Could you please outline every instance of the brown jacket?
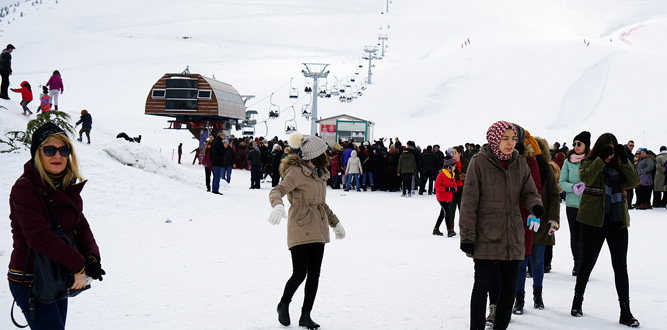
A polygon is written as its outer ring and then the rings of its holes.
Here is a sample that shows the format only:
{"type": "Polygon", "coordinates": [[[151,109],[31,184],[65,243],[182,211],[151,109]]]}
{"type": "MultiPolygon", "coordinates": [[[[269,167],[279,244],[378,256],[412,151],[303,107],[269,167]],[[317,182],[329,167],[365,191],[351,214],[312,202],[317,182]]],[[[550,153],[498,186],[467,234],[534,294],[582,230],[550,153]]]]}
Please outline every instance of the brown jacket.
{"type": "Polygon", "coordinates": [[[519,201],[531,209],[536,205],[542,205],[541,197],[538,193],[529,169],[523,157],[515,150],[511,159],[507,161],[506,169],[502,166],[498,158],[494,155],[489,146],[485,145],[478,154],[473,157],[469,164],[463,192],[460,219],[460,225],[461,243],[475,243],[473,258],[492,260],[523,260],[525,256],[524,237],[524,226],[519,207],[519,201]]]}
{"type": "Polygon", "coordinates": [[[307,166],[306,162],[294,154],[286,157],[281,161],[280,174],[284,179],[269,192],[269,199],[272,207],[278,204],[283,204],[282,197],[286,195],[291,205],[288,212],[287,235],[288,248],[298,245],[312,243],[330,243],[329,226],[333,227],[340,221],[326,203],[326,181],[330,175],[326,169],[321,169],[319,175],[314,172],[314,168],[307,166]]]}

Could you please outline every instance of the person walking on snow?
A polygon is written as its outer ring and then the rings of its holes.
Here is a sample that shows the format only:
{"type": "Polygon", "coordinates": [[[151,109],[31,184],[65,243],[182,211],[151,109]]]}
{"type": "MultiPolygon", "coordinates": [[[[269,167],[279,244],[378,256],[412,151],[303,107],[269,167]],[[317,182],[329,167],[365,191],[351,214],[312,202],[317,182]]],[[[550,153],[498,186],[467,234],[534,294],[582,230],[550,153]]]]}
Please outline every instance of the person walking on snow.
{"type": "Polygon", "coordinates": [[[91,116],[85,108],[81,112],[80,120],[76,122],[75,127],[81,124],[82,126],[81,130],[79,132],[79,136],[78,141],[82,142],[82,137],[83,133],[85,133],[87,138],[87,143],[90,144],[90,132],[92,128],[92,118],[91,116]]]}
{"type": "Polygon", "coordinates": [[[12,44],[8,44],[6,48],[0,54],[0,74],[2,81],[0,87],[0,98],[7,100],[10,99],[8,95],[9,80],[9,76],[12,75],[11,62],[11,53],[15,48],[12,44]]]}
{"type": "Polygon", "coordinates": [[[325,244],[330,242],[330,233],[328,227],[332,227],[337,239],[344,239],[345,231],[338,218],[326,203],[326,181],[331,177],[327,168],[329,164],[326,143],[320,138],[295,132],[289,135],[289,144],[296,152],[284,158],[280,167],[280,173],[284,179],[269,192],[269,199],[272,209],[268,221],[274,225],[278,225],[282,218],[287,218],[287,245],[291,253],[293,272],[285,286],[284,291],[277,308],[279,322],[285,326],[290,326],[289,305],[295,292],[304,280],[306,281],[304,298],[299,326],[309,329],[316,329],[320,327],[310,316],[317,292],[325,244]],[[286,195],[290,203],[289,217],[286,213],[282,198],[286,195]]]}
{"type": "Polygon", "coordinates": [[[433,235],[443,236],[443,233],[439,229],[444,218],[446,220],[447,234],[448,238],[457,235],[453,229],[450,229],[454,227],[449,222],[450,220],[448,216],[449,210],[449,205],[452,200],[453,194],[457,190],[457,186],[455,178],[454,169],[456,166],[456,162],[449,153],[443,160],[442,169],[438,175],[435,182],[434,188],[436,192],[436,198],[440,206],[440,213],[433,230],[433,235]]]}
{"type": "Polygon", "coordinates": [[[58,96],[64,93],[64,87],[60,73],[58,70],[54,70],[52,75],[46,84],[49,88],[49,95],[53,103],[55,111],[58,111],[58,96]]]}
{"type": "Polygon", "coordinates": [[[38,107],[36,112],[39,113],[40,111],[44,113],[50,111],[51,104],[50,103],[50,98],[48,94],[48,90],[46,86],[43,86],[43,91],[41,95],[40,93],[40,106],[38,107]]]}
{"type": "Polygon", "coordinates": [[[349,191],[352,179],[354,179],[357,186],[357,189],[358,193],[361,189],[361,185],[359,180],[359,176],[364,173],[363,171],[360,159],[357,155],[356,151],[352,150],[349,158],[346,165],[345,174],[347,178],[346,186],[344,191],[349,191]]]}
{"type": "Polygon", "coordinates": [[[23,109],[23,114],[27,116],[31,115],[32,111],[29,110],[27,106],[33,99],[33,95],[32,90],[30,85],[27,81],[23,81],[20,85],[21,85],[21,89],[10,89],[14,92],[20,93],[22,96],[22,100],[20,103],[23,109]]]}

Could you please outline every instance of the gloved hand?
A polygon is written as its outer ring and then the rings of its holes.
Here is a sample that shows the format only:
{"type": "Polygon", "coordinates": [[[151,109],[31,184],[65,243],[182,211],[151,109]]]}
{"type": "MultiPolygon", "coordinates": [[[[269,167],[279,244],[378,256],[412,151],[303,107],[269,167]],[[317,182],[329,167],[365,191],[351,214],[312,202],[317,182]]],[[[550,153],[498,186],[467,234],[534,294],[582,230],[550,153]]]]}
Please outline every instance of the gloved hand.
{"type": "Polygon", "coordinates": [[[626,164],[628,161],[627,155],[626,154],[625,149],[621,144],[617,144],[614,148],[616,155],[618,155],[619,158],[622,163],[622,164],[626,164]]]}
{"type": "Polygon", "coordinates": [[[604,161],[606,161],[606,159],[614,153],[614,147],[610,146],[612,145],[608,145],[604,147],[599,155],[599,158],[604,161]]]}
{"type": "Polygon", "coordinates": [[[98,259],[93,256],[89,256],[86,258],[85,265],[85,272],[87,276],[89,276],[94,279],[102,281],[103,280],[102,275],[106,275],[106,272],[101,268],[101,264],[98,259]]]}
{"type": "Polygon", "coordinates": [[[578,196],[582,194],[585,189],[585,184],[582,182],[580,182],[573,185],[573,193],[578,196]]]}
{"type": "Polygon", "coordinates": [[[446,186],[445,191],[450,192],[456,192],[457,188],[455,187],[447,187],[446,186]]]}
{"type": "Polygon", "coordinates": [[[335,232],[336,239],[341,239],[345,238],[346,234],[344,229],[341,223],[339,221],[333,228],[334,234],[335,232]]]}
{"type": "Polygon", "coordinates": [[[542,218],[544,215],[544,208],[542,205],[536,204],[538,205],[533,206],[532,211],[533,214],[538,218],[542,218]]]}
{"type": "Polygon", "coordinates": [[[549,220],[550,228],[548,232],[548,235],[554,235],[555,231],[556,231],[559,229],[559,225],[557,221],[553,220],[549,220]]]}
{"type": "Polygon", "coordinates": [[[460,245],[460,249],[467,254],[474,254],[474,243],[461,243],[460,245]]]}
{"type": "Polygon", "coordinates": [[[273,208],[268,219],[269,223],[274,224],[272,225],[277,225],[281,222],[281,218],[287,218],[287,214],[286,214],[284,205],[282,204],[276,204],[273,208]]]}
{"type": "Polygon", "coordinates": [[[536,215],[530,214],[527,219],[527,225],[529,228],[529,229],[535,231],[533,232],[537,232],[539,230],[540,224],[540,219],[535,216],[536,215]]]}

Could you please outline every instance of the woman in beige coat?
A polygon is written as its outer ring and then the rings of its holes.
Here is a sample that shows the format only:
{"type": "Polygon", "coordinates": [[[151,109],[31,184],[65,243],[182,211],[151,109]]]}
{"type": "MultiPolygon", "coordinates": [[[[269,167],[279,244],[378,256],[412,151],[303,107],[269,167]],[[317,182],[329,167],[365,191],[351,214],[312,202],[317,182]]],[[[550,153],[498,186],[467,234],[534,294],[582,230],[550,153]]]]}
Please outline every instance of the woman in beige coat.
{"type": "Polygon", "coordinates": [[[514,148],[517,142],[516,128],[510,122],[500,121],[493,124],[487,131],[488,144],[470,161],[463,192],[460,219],[461,250],[474,259],[475,271],[471,302],[470,329],[485,329],[485,315],[487,295],[490,285],[493,263],[497,262],[500,268],[500,291],[496,309],[494,329],[506,329],[510,319],[517,282],[519,260],[524,260],[524,225],[519,208],[520,202],[538,218],[544,216],[544,208],[526,161],[514,148]]]}
{"type": "Polygon", "coordinates": [[[288,218],[287,231],[287,242],[292,258],[293,272],[285,287],[284,292],[277,309],[280,323],[286,326],[290,324],[289,305],[294,294],[302,282],[306,279],[304,300],[299,325],[311,329],[316,329],[320,326],[312,320],[310,315],[318,288],[320,270],[324,251],[324,244],[329,242],[329,227],[332,227],[337,239],[345,238],[345,232],[337,217],[326,203],[326,182],[330,175],[327,169],[329,162],[325,152],[327,148],[325,143],[321,138],[314,136],[303,136],[296,131],[290,135],[288,140],[295,153],[283,158],[279,171],[284,180],[270,191],[269,198],[272,208],[268,221],[276,226],[282,218],[288,218]],[[285,214],[282,197],[286,194],[290,203],[289,215],[285,214]]]}

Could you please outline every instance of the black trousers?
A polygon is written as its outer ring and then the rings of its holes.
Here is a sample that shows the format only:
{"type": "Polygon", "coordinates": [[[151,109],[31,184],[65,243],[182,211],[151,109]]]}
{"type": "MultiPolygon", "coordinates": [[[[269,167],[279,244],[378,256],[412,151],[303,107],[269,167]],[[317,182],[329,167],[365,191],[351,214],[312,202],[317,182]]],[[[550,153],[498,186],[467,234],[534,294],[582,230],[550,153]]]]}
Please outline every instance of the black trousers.
{"type": "Polygon", "coordinates": [[[636,188],[637,202],[637,204],[650,204],[651,202],[651,196],[653,189],[653,185],[647,186],[641,185],[636,188]]]}
{"type": "Polygon", "coordinates": [[[401,173],[402,187],[402,193],[406,195],[406,190],[411,193],[412,189],[412,184],[413,174],[411,173],[401,173]]]}
{"type": "Polygon", "coordinates": [[[446,224],[447,230],[452,230],[452,225],[449,221],[449,217],[447,215],[449,212],[449,206],[450,202],[444,201],[438,201],[441,207],[439,216],[436,221],[435,228],[439,229],[444,218],[446,220],[446,224]]]}
{"type": "Polygon", "coordinates": [[[425,191],[425,187],[428,180],[429,187],[428,192],[428,193],[432,193],[434,191],[433,188],[434,180],[435,182],[437,171],[426,170],[422,172],[420,183],[420,190],[421,192],[425,191]]]}
{"type": "Polygon", "coordinates": [[[581,262],[576,280],[575,291],[576,294],[584,294],[590,275],[595,265],[605,239],[609,248],[614,274],[617,293],[620,301],[629,301],[629,282],[627,268],[628,232],[627,227],[622,227],[620,223],[610,223],[606,217],[603,227],[597,227],[581,224],[581,240],[582,244],[581,257],[581,262]]]}
{"type": "Polygon", "coordinates": [[[210,191],[211,187],[211,168],[207,167],[209,166],[204,166],[205,170],[205,176],[207,191],[210,191]]]}
{"type": "Polygon", "coordinates": [[[8,98],[9,75],[9,72],[1,71],[0,74],[2,81],[0,85],[0,92],[3,96],[7,96],[8,98]]]}
{"type": "Polygon", "coordinates": [[[324,243],[313,243],[294,246],[290,249],[292,260],[293,272],[285,287],[281,302],[288,304],[290,303],[294,294],[302,282],[306,279],[304,299],[302,311],[311,311],[314,303],[318,287],[320,271],[323,258],[324,248],[324,243]]]}
{"type": "MultiPolygon", "coordinates": [[[[487,293],[490,289],[490,284],[493,277],[494,260],[483,260],[475,259],[475,268],[474,283],[471,297],[470,310],[470,330],[484,330],[485,328],[487,293]]],[[[498,261],[497,264],[500,270],[500,287],[496,310],[496,315],[494,323],[494,329],[506,329],[509,323],[515,296],[517,281],[519,260],[513,260],[511,261],[498,261]]]]}
{"type": "Polygon", "coordinates": [[[578,208],[566,206],[566,211],[570,233],[570,245],[573,258],[574,262],[574,270],[577,270],[580,264],[581,260],[581,223],[576,220],[578,213],[578,208]]]}

